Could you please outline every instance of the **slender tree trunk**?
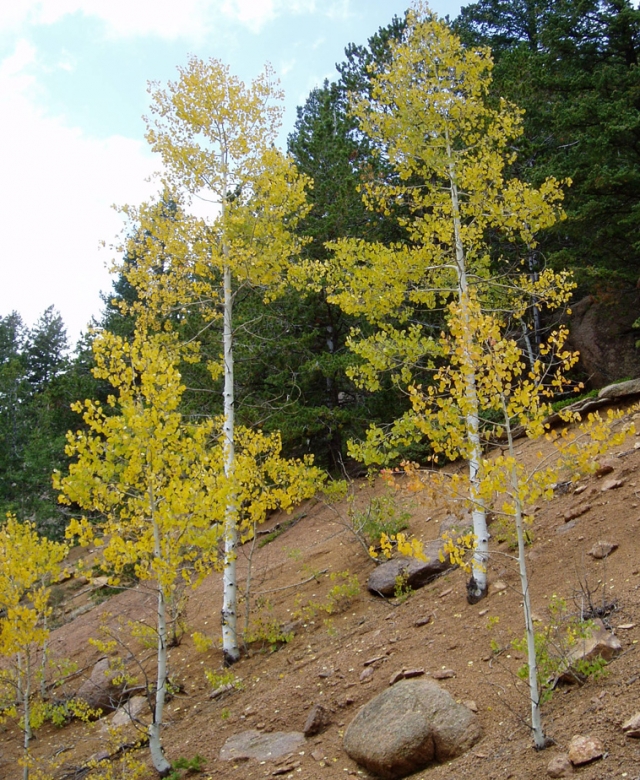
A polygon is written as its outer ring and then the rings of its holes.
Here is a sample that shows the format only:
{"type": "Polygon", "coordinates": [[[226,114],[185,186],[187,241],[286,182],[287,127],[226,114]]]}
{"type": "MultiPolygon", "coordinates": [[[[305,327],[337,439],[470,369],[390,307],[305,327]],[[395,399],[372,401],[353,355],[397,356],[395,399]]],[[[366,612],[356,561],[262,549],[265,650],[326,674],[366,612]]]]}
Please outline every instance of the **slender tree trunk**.
{"type": "MultiPolygon", "coordinates": [[[[488,533],[485,507],[478,494],[479,480],[479,472],[483,454],[479,432],[479,412],[475,376],[475,370],[468,343],[465,347],[465,354],[468,358],[466,374],[466,398],[469,411],[466,416],[466,429],[470,448],[469,461],[470,497],[472,504],[473,531],[476,538],[476,546],[472,563],[473,571],[467,586],[467,598],[470,603],[476,603],[486,596],[488,590],[486,568],[488,557],[488,533]]],[[[447,152],[450,160],[449,167],[450,190],[454,227],[455,249],[459,299],[465,324],[465,337],[471,338],[468,320],[468,286],[465,257],[461,234],[461,226],[459,200],[451,149],[447,137],[447,152]]]]}
{"type": "Polygon", "coordinates": [[[543,731],[541,722],[540,699],[534,629],[531,606],[527,571],[526,567],[523,510],[522,504],[519,493],[519,480],[516,468],[512,434],[509,416],[503,399],[503,409],[510,456],[512,462],[510,478],[515,510],[515,521],[518,546],[518,562],[521,586],[527,643],[527,660],[529,672],[529,682],[531,709],[531,724],[535,746],[539,751],[547,746],[547,741],[543,731]]]}
{"type": "Polygon", "coordinates": [[[30,720],[31,671],[29,650],[26,651],[25,658],[25,664],[23,667],[22,658],[22,654],[18,653],[17,659],[19,679],[22,679],[22,696],[24,727],[23,752],[24,765],[23,768],[23,780],[28,780],[29,776],[29,748],[32,735],[30,720]]]}
{"type": "MultiPolygon", "coordinates": [[[[238,661],[240,656],[237,635],[237,584],[236,579],[237,539],[237,509],[235,503],[235,496],[231,495],[226,506],[224,526],[224,559],[223,582],[222,633],[224,664],[229,666],[238,661]]],[[[223,325],[224,375],[224,423],[223,430],[225,454],[225,476],[230,483],[233,479],[235,455],[234,436],[234,375],[232,318],[233,306],[232,276],[230,267],[226,264],[223,273],[224,298],[223,325]]]]}
{"type": "MultiPolygon", "coordinates": [[[[161,741],[160,734],[163,721],[163,712],[166,694],[167,668],[167,636],[166,613],[166,602],[161,584],[158,584],[157,621],[157,670],[155,700],[152,723],[148,727],[150,753],[153,765],[160,776],[166,776],[171,770],[171,766],[165,756],[161,741]]],[[[161,551],[159,530],[156,521],[153,519],[154,543],[154,554],[158,559],[161,555],[161,551]]]]}

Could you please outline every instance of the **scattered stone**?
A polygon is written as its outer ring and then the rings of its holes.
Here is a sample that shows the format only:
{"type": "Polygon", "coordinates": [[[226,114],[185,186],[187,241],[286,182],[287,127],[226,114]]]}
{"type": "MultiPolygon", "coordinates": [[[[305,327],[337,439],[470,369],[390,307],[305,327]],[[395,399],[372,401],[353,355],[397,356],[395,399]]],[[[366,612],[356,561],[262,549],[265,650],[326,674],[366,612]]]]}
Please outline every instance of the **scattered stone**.
{"type": "Polygon", "coordinates": [[[324,760],[325,756],[324,757],[324,752],[318,749],[315,750],[311,752],[311,757],[316,761],[320,761],[324,760]]]}
{"type": "Polygon", "coordinates": [[[581,504],[568,510],[564,513],[564,521],[568,522],[577,518],[585,514],[591,510],[591,504],[581,504]]]}
{"type": "Polygon", "coordinates": [[[580,485],[575,488],[574,493],[575,495],[579,495],[585,491],[586,491],[588,486],[585,483],[584,485],[580,485]]]}
{"type": "Polygon", "coordinates": [[[361,673],[359,678],[361,683],[363,683],[371,681],[375,671],[372,666],[368,666],[361,673]]]}
{"type": "Polygon", "coordinates": [[[603,540],[599,540],[588,553],[590,555],[595,559],[602,559],[608,557],[613,552],[618,549],[618,544],[603,540]]]}
{"type": "Polygon", "coordinates": [[[429,615],[414,622],[414,627],[421,627],[428,624],[432,622],[433,616],[434,615],[429,615]]]}
{"type": "Polygon", "coordinates": [[[413,558],[402,556],[390,560],[376,567],[369,577],[368,588],[372,593],[384,596],[393,596],[396,588],[396,580],[398,576],[407,576],[406,584],[413,589],[422,587],[435,578],[452,567],[448,555],[444,561],[440,561],[439,554],[443,547],[443,540],[435,540],[425,545],[424,552],[428,561],[423,561],[413,558]]]}
{"type": "Polygon", "coordinates": [[[381,656],[377,656],[367,660],[362,664],[365,666],[370,666],[378,662],[379,661],[385,661],[389,658],[386,654],[381,656]]]}
{"type": "Polygon", "coordinates": [[[624,485],[624,480],[620,479],[610,479],[603,483],[601,488],[601,492],[605,492],[611,490],[619,488],[624,485]]]}
{"type": "Polygon", "coordinates": [[[567,654],[565,671],[559,675],[558,680],[571,683],[585,678],[575,668],[576,663],[584,661],[588,662],[600,657],[608,662],[623,649],[618,638],[606,629],[600,619],[596,619],[590,636],[578,641],[572,650],[567,654]]]}
{"type": "Polygon", "coordinates": [[[560,778],[569,776],[574,773],[573,766],[567,754],[561,754],[554,757],[547,766],[547,775],[552,778],[560,778]]]}
{"type": "Polygon", "coordinates": [[[335,670],[331,669],[326,669],[324,670],[323,670],[318,673],[318,677],[323,678],[321,679],[326,679],[332,676],[335,670]]]}
{"type": "Polygon", "coordinates": [[[598,462],[598,466],[594,474],[598,479],[602,477],[613,472],[615,468],[615,462],[610,459],[604,459],[598,462]]]}
{"type": "Polygon", "coordinates": [[[453,588],[447,588],[439,593],[437,597],[442,598],[450,594],[453,590],[453,588]]]}
{"type": "Polygon", "coordinates": [[[305,743],[304,733],[296,732],[274,732],[267,734],[254,730],[249,730],[232,736],[227,739],[220,751],[219,757],[221,761],[241,761],[251,759],[263,761],[276,759],[299,750],[305,743]]]}
{"type": "Polygon", "coordinates": [[[404,669],[394,673],[391,677],[389,684],[392,685],[403,679],[409,679],[419,677],[425,675],[425,670],[422,668],[416,668],[404,669]]]}
{"type": "Polygon", "coordinates": [[[421,676],[425,674],[425,670],[422,668],[414,668],[408,669],[403,670],[403,675],[405,679],[409,679],[421,676]]]}
{"type": "Polygon", "coordinates": [[[300,761],[292,761],[274,770],[271,774],[271,776],[279,776],[287,774],[294,771],[296,768],[300,767],[301,763],[300,761]]]}
{"type": "Polygon", "coordinates": [[[604,747],[602,743],[598,738],[590,736],[575,735],[571,740],[568,753],[571,763],[575,766],[580,766],[591,762],[601,757],[604,753],[604,747]]]}
{"type": "Polygon", "coordinates": [[[456,676],[454,671],[451,669],[442,669],[432,673],[432,678],[436,680],[440,680],[452,678],[456,676]]]}
{"type": "Polygon", "coordinates": [[[638,712],[625,722],[622,726],[622,730],[625,732],[626,736],[637,738],[640,738],[640,712],[638,712]]]}
{"type": "Polygon", "coordinates": [[[90,582],[94,588],[99,589],[107,586],[109,580],[108,576],[98,576],[92,578],[90,582]]]}
{"type": "Polygon", "coordinates": [[[635,628],[636,624],[634,623],[629,623],[625,624],[621,624],[617,626],[618,631],[619,630],[629,630],[635,628]]]}
{"type": "Polygon", "coordinates": [[[473,700],[466,700],[462,702],[464,706],[465,706],[473,712],[476,713],[478,712],[478,708],[476,702],[473,700]]]}
{"type": "Polygon", "coordinates": [[[503,591],[507,589],[507,584],[500,580],[497,580],[491,587],[491,589],[495,592],[499,592],[503,591]]]}
{"type": "Polygon", "coordinates": [[[488,609],[484,609],[478,612],[478,616],[482,617],[482,616],[486,615],[489,611],[488,609]]]}
{"type": "Polygon", "coordinates": [[[481,729],[477,716],[464,706],[455,702],[452,696],[431,680],[417,679],[403,681],[381,693],[361,708],[347,729],[344,738],[344,749],[354,761],[379,776],[388,780],[404,777],[424,767],[434,760],[441,762],[457,757],[471,748],[481,737],[481,729]]]}
{"type": "Polygon", "coordinates": [[[331,712],[321,704],[316,704],[310,711],[303,728],[303,732],[306,737],[314,736],[324,731],[331,723],[331,712]]]}

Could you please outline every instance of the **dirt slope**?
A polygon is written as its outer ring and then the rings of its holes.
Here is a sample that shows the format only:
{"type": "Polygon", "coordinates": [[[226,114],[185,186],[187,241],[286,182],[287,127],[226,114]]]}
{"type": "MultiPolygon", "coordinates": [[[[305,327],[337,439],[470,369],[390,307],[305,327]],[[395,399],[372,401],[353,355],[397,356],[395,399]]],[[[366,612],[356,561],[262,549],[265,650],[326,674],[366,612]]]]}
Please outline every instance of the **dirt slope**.
{"type": "MultiPolygon", "coordinates": [[[[528,706],[523,684],[515,674],[524,659],[509,643],[524,632],[517,574],[506,543],[494,540],[489,576],[492,585],[489,597],[475,606],[467,605],[464,572],[455,569],[398,604],[371,596],[365,587],[373,565],[360,545],[329,509],[312,501],[296,513],[305,516],[253,554],[253,618],[288,623],[299,604],[326,601],[334,572],[357,574],[363,589],[343,611],[330,616],[320,611],[295,627],[295,636],[275,652],[257,643],[234,669],[244,687],[212,701],[203,669],[219,669],[222,654],[217,647],[205,653],[197,652],[188,634],[170,653],[171,680],[184,686],[168,704],[164,743],[169,760],[201,754],[208,760],[203,777],[253,779],[277,776],[316,780],[354,775],[368,777],[341,750],[341,736],[359,706],[387,687],[392,674],[403,668],[423,668],[428,675],[447,667],[456,675],[441,682],[458,700],[475,702],[486,735],[473,751],[448,765],[434,766],[413,776],[417,778],[514,778],[521,780],[546,777],[546,765],[555,754],[565,750],[574,733],[599,736],[607,752],[605,758],[578,771],[584,780],[640,776],[640,741],[623,736],[620,724],[640,709],[640,606],[639,602],[640,450],[632,437],[616,452],[614,473],[603,478],[591,477],[577,484],[587,488],[577,496],[574,484],[559,490],[552,501],[540,505],[528,554],[534,612],[544,619],[551,596],[565,597],[572,608],[586,582],[597,602],[615,601],[616,609],[608,618],[624,649],[598,680],[558,689],[544,708],[544,727],[556,745],[540,753],[534,752],[526,725],[528,706]],[[303,751],[284,762],[222,762],[217,757],[226,738],[250,728],[271,731],[302,730],[310,708],[318,702],[332,710],[332,724],[323,734],[310,738],[303,751]],[[620,545],[606,560],[595,560],[587,552],[602,538],[620,545]],[[591,509],[569,523],[564,515],[585,502],[591,509]],[[603,481],[613,476],[624,483],[619,488],[602,492],[603,481]],[[361,682],[361,673],[373,658],[374,674],[361,682]]],[[[154,597],[142,589],[124,592],[96,606],[72,580],[57,594],[68,621],[52,632],[52,654],[74,661],[84,672],[67,685],[72,690],[101,655],[87,640],[99,634],[100,621],[143,620],[152,614],[154,597]]],[[[109,747],[105,727],[101,721],[89,726],[77,722],[60,730],[46,725],[38,733],[33,752],[47,763],[54,755],[61,764],[53,776],[79,779],[84,761],[109,747]]],[[[186,618],[190,632],[195,630],[218,637],[221,602],[220,576],[211,576],[188,600],[186,618]]],[[[436,539],[446,508],[422,504],[419,496],[398,496],[412,511],[411,531],[422,540],[436,539]]],[[[0,729],[0,779],[13,780],[21,776],[17,761],[20,733],[7,722],[0,729]]],[[[360,501],[385,489],[381,484],[361,487],[360,501]]],[[[248,544],[240,557],[243,584],[247,565],[248,544]]],[[[526,458],[534,455],[530,443],[518,443],[526,458]]],[[[269,526],[287,518],[272,517],[269,526]]]]}

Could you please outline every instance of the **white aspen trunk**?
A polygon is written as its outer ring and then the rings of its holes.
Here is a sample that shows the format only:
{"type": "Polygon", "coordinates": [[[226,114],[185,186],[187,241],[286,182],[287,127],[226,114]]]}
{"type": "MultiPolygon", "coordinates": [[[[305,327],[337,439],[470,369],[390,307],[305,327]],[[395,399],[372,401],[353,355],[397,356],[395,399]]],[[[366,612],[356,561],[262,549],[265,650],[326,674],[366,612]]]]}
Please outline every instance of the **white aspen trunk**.
{"type": "MultiPolygon", "coordinates": [[[[467,585],[467,599],[471,604],[476,603],[486,596],[488,588],[487,581],[486,565],[488,558],[488,533],[485,507],[478,494],[479,474],[482,458],[482,449],[479,432],[479,412],[475,376],[475,368],[469,356],[466,372],[466,398],[469,410],[466,416],[466,429],[470,448],[469,461],[470,497],[472,504],[472,513],[473,531],[476,538],[476,545],[472,562],[472,575],[467,585]]],[[[458,193],[453,162],[449,162],[450,189],[454,227],[455,248],[458,283],[458,292],[465,324],[465,334],[469,333],[467,301],[468,297],[468,286],[465,257],[461,234],[461,225],[458,193]]],[[[447,136],[447,153],[451,161],[452,155],[447,136]]],[[[465,347],[465,355],[469,355],[469,351],[465,347]]]]}
{"type": "Polygon", "coordinates": [[[28,780],[29,776],[29,749],[32,732],[30,722],[31,669],[29,652],[28,649],[25,658],[26,664],[23,668],[22,659],[22,655],[20,652],[17,658],[19,674],[19,679],[23,679],[22,692],[22,696],[24,727],[23,752],[24,765],[23,768],[23,780],[28,780]]]}
{"type": "MultiPolygon", "coordinates": [[[[224,526],[224,556],[222,626],[223,656],[225,665],[229,666],[239,660],[240,655],[237,637],[237,584],[236,580],[237,536],[237,510],[235,504],[235,497],[231,495],[226,506],[224,526]]],[[[226,263],[223,272],[224,301],[223,320],[224,384],[224,420],[223,431],[225,454],[224,470],[227,480],[233,480],[235,455],[234,438],[234,376],[232,319],[233,305],[232,277],[230,267],[226,263]]]]}
{"type": "MultiPolygon", "coordinates": [[[[171,771],[171,766],[165,757],[160,737],[166,693],[167,669],[167,637],[166,614],[166,602],[162,588],[158,582],[157,623],[157,669],[155,703],[152,722],[148,728],[150,754],[154,768],[163,777],[171,771]]],[[[152,518],[154,535],[154,554],[158,559],[161,555],[161,550],[158,526],[156,520],[152,518]]]]}
{"type": "Polygon", "coordinates": [[[514,502],[516,531],[518,546],[518,562],[521,585],[527,644],[527,656],[531,711],[531,724],[535,747],[539,750],[544,749],[548,744],[542,728],[537,663],[535,647],[535,638],[525,557],[525,546],[522,503],[519,494],[519,483],[516,469],[512,435],[508,413],[503,399],[503,409],[510,456],[513,461],[511,469],[511,489],[514,502]]]}

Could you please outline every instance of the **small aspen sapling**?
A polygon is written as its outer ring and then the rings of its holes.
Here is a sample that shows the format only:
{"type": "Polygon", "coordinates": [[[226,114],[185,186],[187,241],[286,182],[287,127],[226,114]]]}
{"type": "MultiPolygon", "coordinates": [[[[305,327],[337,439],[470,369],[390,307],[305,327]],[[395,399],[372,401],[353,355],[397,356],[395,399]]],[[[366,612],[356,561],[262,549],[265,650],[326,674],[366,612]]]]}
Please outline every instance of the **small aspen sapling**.
{"type": "Polygon", "coordinates": [[[47,620],[53,611],[49,603],[51,581],[55,582],[61,574],[60,566],[68,551],[68,546],[39,536],[33,524],[19,522],[14,515],[8,514],[5,524],[0,529],[0,608],[2,612],[0,619],[0,655],[4,660],[0,675],[0,721],[7,717],[18,718],[23,732],[23,780],[28,780],[31,763],[30,744],[34,729],[41,725],[47,714],[46,704],[43,700],[33,701],[41,688],[37,683],[43,680],[46,642],[49,634],[47,620]]]}
{"type": "MultiPolygon", "coordinates": [[[[370,338],[354,332],[348,344],[363,359],[350,375],[361,386],[375,392],[385,373],[404,388],[418,382],[420,376],[434,368],[441,355],[439,342],[423,324],[426,310],[435,309],[452,299],[458,299],[464,320],[472,316],[465,308],[472,289],[492,306],[524,314],[532,297],[549,302],[548,290],[557,286],[555,276],[543,270],[535,282],[527,277],[523,264],[516,262],[516,277],[509,281],[505,262],[496,279],[494,269],[503,257],[492,257],[492,244],[498,236],[505,246],[518,244],[530,252],[536,247],[536,234],[563,218],[561,183],[549,177],[537,189],[516,178],[507,178],[508,166],[514,162],[514,141],[522,134],[522,112],[504,99],[495,107],[488,99],[493,63],[488,48],[464,46],[458,37],[419,0],[408,11],[402,40],[389,42],[390,54],[372,73],[372,91],[352,97],[351,110],[365,133],[395,171],[395,181],[364,180],[361,191],[367,207],[388,216],[395,213],[408,241],[388,246],[345,237],[330,244],[334,258],[318,271],[329,291],[328,299],[349,314],[364,316],[379,330],[370,338]]],[[[474,371],[474,346],[469,336],[457,344],[469,370],[465,371],[465,428],[459,433],[469,442],[464,449],[469,468],[469,487],[476,544],[469,598],[475,602],[486,594],[485,562],[489,552],[485,509],[479,494],[479,474],[482,460],[481,411],[474,371]]],[[[387,465],[399,456],[399,449],[423,440],[410,411],[386,429],[372,425],[365,442],[350,444],[350,455],[368,464],[387,465]]]]}
{"type": "Polygon", "coordinates": [[[155,628],[157,653],[156,693],[149,730],[149,743],[153,765],[162,776],[171,770],[160,741],[167,684],[168,606],[179,578],[196,586],[216,563],[222,516],[215,508],[225,505],[225,487],[218,478],[222,470],[220,449],[207,446],[213,423],[186,424],[178,408],[184,388],[176,366],[181,350],[174,337],[164,334],[152,335],[138,329],[131,343],[106,331],[94,340],[95,376],[108,380],[119,394],[108,396],[108,411],[91,399],[73,406],[83,417],[87,430],[68,434],[67,454],[73,459],[67,476],[54,475],[54,485],[60,492],[60,501],[100,515],[96,524],[84,519],[70,521],[66,536],[101,547],[103,560],[113,572],[111,584],[118,584],[118,576],[125,566],[134,565],[136,577],[156,591],[157,601],[155,628]]]}
{"type": "MultiPolygon", "coordinates": [[[[616,429],[623,414],[611,412],[606,419],[593,414],[583,423],[568,411],[564,416],[565,421],[576,423],[575,429],[552,432],[545,421],[552,411],[550,400],[568,383],[565,375],[577,360],[578,355],[565,349],[566,330],[562,328],[550,333],[540,348],[541,357],[530,367],[519,343],[505,334],[505,328],[498,318],[484,313],[473,295],[464,304],[454,303],[449,306],[449,335],[442,335],[440,346],[448,362],[435,374],[434,383],[427,388],[413,387],[410,392],[417,425],[423,433],[450,457],[464,453],[469,444],[465,435],[467,395],[465,373],[470,370],[467,358],[467,344],[472,343],[477,398],[482,409],[494,414],[484,421],[488,434],[506,439],[506,452],[496,457],[483,457],[478,475],[477,495],[482,504],[515,524],[517,552],[513,557],[518,564],[525,623],[532,732],[536,748],[541,749],[548,745],[541,724],[540,704],[541,690],[538,678],[535,641],[525,550],[525,526],[534,519],[526,509],[542,498],[550,499],[561,474],[576,475],[595,468],[595,458],[621,442],[632,429],[632,423],[616,429]],[[546,436],[555,446],[551,455],[542,457],[531,468],[524,463],[514,447],[514,427],[520,424],[531,441],[546,436]]],[[[466,553],[473,550],[473,540],[462,535],[459,539],[448,538],[444,549],[453,562],[471,570],[466,553]]],[[[446,476],[442,474],[437,477],[441,488],[462,499],[469,496],[467,480],[460,475],[446,476]]]]}

